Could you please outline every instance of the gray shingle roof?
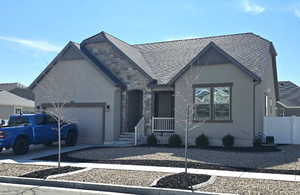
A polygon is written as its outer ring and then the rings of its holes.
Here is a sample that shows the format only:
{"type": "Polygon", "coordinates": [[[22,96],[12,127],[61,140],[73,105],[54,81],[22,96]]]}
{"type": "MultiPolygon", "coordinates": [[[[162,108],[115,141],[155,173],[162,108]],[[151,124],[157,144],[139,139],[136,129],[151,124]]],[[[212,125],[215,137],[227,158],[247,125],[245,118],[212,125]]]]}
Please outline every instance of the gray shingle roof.
{"type": "Polygon", "coordinates": [[[26,88],[26,86],[20,83],[16,83],[18,82],[14,83],[0,83],[0,90],[4,90],[8,91],[13,89],[16,88],[26,88]]]}
{"type": "Polygon", "coordinates": [[[2,91],[0,91],[0,105],[10,105],[29,107],[34,107],[34,101],[29,100],[18,96],[14,94],[4,90],[2,91]]]}
{"type": "Polygon", "coordinates": [[[264,69],[264,65],[268,64],[270,51],[271,42],[264,39],[252,33],[242,33],[244,34],[225,35],[212,37],[191,39],[171,41],[152,43],[140,44],[132,45],[140,51],[155,76],[153,77],[158,80],[158,84],[166,84],[184,67],[204,48],[211,42],[213,42],[249,70],[259,77],[263,76],[264,69]]]}
{"type": "Polygon", "coordinates": [[[33,100],[35,99],[34,97],[34,93],[28,88],[15,88],[9,91],[9,92],[21,97],[25,98],[29,100],[33,100]]]}
{"type": "Polygon", "coordinates": [[[152,70],[146,61],[144,57],[140,51],[139,50],[139,49],[117,38],[107,33],[103,32],[102,32],[108,40],[112,43],[128,57],[138,66],[140,67],[142,71],[143,71],[147,74],[154,79],[156,79],[156,75],[152,72],[152,70]]]}
{"type": "Polygon", "coordinates": [[[296,106],[300,106],[300,87],[293,83],[289,81],[280,81],[279,83],[278,81],[279,91],[279,96],[280,102],[287,106],[291,107],[296,106]]]}

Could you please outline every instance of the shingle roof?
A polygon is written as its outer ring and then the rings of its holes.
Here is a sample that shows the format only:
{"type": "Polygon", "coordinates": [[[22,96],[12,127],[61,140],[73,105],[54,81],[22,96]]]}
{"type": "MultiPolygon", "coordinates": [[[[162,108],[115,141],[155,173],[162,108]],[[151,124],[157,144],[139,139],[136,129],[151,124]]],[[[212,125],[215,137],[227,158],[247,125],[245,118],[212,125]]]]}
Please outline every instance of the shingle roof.
{"type": "Polygon", "coordinates": [[[4,90],[2,91],[0,91],[0,105],[12,105],[19,106],[30,107],[34,107],[34,102],[30,100],[20,97],[14,94],[4,90]]]}
{"type": "Polygon", "coordinates": [[[8,91],[13,89],[16,88],[26,88],[26,86],[20,83],[16,83],[18,82],[14,83],[0,83],[0,90],[4,90],[8,91]]]}
{"type": "Polygon", "coordinates": [[[279,83],[278,81],[279,91],[279,96],[280,102],[287,106],[291,107],[296,106],[300,106],[300,87],[290,81],[280,81],[279,83]]]}
{"type": "Polygon", "coordinates": [[[166,84],[184,67],[204,48],[210,43],[213,42],[219,47],[260,78],[263,74],[264,70],[264,65],[268,64],[268,57],[270,53],[271,42],[264,39],[252,33],[242,33],[244,34],[225,35],[212,37],[191,39],[171,41],[152,43],[140,44],[132,45],[139,50],[146,60],[159,84],[166,84]]]}
{"type": "Polygon", "coordinates": [[[9,91],[9,92],[21,97],[25,98],[29,100],[33,100],[35,99],[34,97],[34,93],[28,88],[15,88],[9,91]]]}

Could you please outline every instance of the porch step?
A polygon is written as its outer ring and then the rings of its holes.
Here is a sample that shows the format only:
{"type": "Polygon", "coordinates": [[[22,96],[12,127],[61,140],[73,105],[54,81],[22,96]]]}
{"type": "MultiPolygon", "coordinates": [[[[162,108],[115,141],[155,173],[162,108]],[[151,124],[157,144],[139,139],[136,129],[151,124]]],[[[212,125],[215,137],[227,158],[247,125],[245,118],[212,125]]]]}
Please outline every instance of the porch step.
{"type": "Polygon", "coordinates": [[[126,147],[128,146],[132,146],[135,144],[127,141],[105,141],[104,144],[106,146],[122,146],[126,147]]]}
{"type": "Polygon", "coordinates": [[[120,136],[119,137],[118,141],[122,142],[126,142],[132,144],[134,144],[135,139],[135,135],[134,132],[121,132],[120,136]]]}

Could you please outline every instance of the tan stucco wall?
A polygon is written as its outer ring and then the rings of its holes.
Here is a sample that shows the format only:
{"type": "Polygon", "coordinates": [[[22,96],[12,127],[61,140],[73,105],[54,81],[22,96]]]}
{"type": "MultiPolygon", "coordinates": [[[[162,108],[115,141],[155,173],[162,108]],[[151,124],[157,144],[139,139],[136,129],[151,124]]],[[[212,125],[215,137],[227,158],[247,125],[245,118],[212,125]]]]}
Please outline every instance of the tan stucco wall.
{"type": "Polygon", "coordinates": [[[14,114],[14,106],[0,105],[0,119],[8,119],[10,115],[14,114]]]}
{"type": "Polygon", "coordinates": [[[115,91],[119,89],[114,86],[112,82],[95,66],[84,60],[64,60],[58,62],[48,73],[33,90],[35,97],[36,105],[40,105],[42,103],[50,103],[54,98],[55,102],[69,101],[73,101],[76,103],[105,103],[110,106],[110,109],[105,112],[105,141],[113,141],[119,134],[115,135],[117,131],[117,127],[119,122],[114,120],[115,113],[117,109],[115,107],[115,91]],[[48,94],[55,94],[52,98],[47,97],[48,94]],[[44,88],[46,88],[49,93],[45,93],[44,88]]]}
{"type": "MultiPolygon", "coordinates": [[[[178,79],[175,84],[175,121],[177,121],[175,125],[176,131],[179,134],[184,138],[184,134],[185,122],[177,122],[185,120],[185,112],[187,103],[188,101],[191,105],[193,101],[193,91],[192,84],[215,83],[233,83],[232,90],[232,118],[233,122],[223,123],[208,123],[204,124],[190,132],[189,141],[190,144],[194,144],[197,136],[203,133],[209,137],[211,145],[222,145],[222,140],[223,136],[230,134],[235,137],[235,146],[251,146],[253,141],[253,108],[252,104],[253,100],[253,82],[251,78],[234,65],[230,64],[221,65],[193,66],[178,79]],[[184,97],[178,94],[179,90],[184,97]],[[189,83],[185,81],[189,79],[189,83]],[[200,74],[202,76],[196,76],[200,74]]],[[[199,123],[192,123],[192,127],[195,125],[199,126],[199,123]]]]}

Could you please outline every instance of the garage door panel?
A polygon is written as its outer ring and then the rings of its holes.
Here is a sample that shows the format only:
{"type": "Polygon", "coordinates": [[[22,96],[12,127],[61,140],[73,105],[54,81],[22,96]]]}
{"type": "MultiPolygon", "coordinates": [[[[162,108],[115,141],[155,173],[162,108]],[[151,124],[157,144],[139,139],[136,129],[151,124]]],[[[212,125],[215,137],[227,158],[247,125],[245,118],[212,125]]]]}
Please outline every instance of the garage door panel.
{"type": "Polygon", "coordinates": [[[103,108],[101,107],[67,107],[65,108],[64,109],[64,119],[69,122],[76,123],[78,127],[78,133],[79,131],[78,140],[78,144],[103,144],[104,133],[103,124],[103,108]]]}

